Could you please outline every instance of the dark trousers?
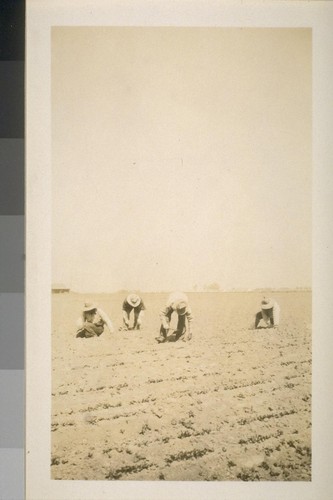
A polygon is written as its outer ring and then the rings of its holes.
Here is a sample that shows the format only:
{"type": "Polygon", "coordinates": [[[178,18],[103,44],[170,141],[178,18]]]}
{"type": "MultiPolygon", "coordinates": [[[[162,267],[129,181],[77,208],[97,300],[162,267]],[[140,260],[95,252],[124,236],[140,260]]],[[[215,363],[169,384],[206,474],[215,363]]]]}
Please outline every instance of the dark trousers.
{"type": "MultiPolygon", "coordinates": [[[[270,309],[265,311],[266,317],[268,317],[272,326],[274,326],[274,324],[273,311],[270,309]]],[[[256,314],[255,319],[255,328],[257,328],[261,319],[263,319],[263,315],[262,311],[260,311],[256,314]]]]}
{"type": "MultiPolygon", "coordinates": [[[[178,315],[177,329],[174,333],[176,334],[176,337],[179,337],[185,333],[186,329],[186,315],[178,315]]],[[[160,335],[166,338],[167,334],[167,332],[163,326],[162,324],[160,330],[160,335]]],[[[172,312],[170,312],[167,316],[167,317],[170,324],[172,312]]]]}
{"type": "MultiPolygon", "coordinates": [[[[140,327],[140,325],[138,325],[138,320],[141,310],[134,308],[133,307],[134,315],[134,320],[133,329],[139,329],[140,327]]],[[[130,315],[131,311],[125,310],[124,311],[126,314],[128,322],[130,322],[130,315]]],[[[124,322],[125,325],[125,320],[123,320],[124,322]]]]}
{"type": "Polygon", "coordinates": [[[100,325],[96,325],[92,323],[86,323],[83,328],[80,329],[77,333],[76,337],[81,338],[88,338],[96,336],[100,336],[103,332],[104,331],[104,327],[100,325]]]}

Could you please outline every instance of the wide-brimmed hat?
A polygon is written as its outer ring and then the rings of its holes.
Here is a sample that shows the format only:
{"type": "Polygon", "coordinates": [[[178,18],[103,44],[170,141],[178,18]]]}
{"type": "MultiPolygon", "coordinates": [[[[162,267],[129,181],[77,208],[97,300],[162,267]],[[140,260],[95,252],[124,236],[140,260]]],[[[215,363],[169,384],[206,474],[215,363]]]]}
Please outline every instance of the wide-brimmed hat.
{"type": "Polygon", "coordinates": [[[129,294],[126,300],[130,306],[131,305],[132,307],[136,307],[140,305],[141,301],[140,297],[136,294],[129,294]]]}
{"type": "Polygon", "coordinates": [[[187,303],[185,301],[181,301],[177,303],[176,309],[178,314],[180,315],[184,315],[186,313],[187,303]]]}
{"type": "Polygon", "coordinates": [[[264,309],[270,309],[272,308],[274,304],[272,299],[270,299],[264,298],[261,302],[261,308],[264,309]]]}
{"type": "Polygon", "coordinates": [[[97,309],[97,306],[95,304],[87,302],[85,302],[82,311],[85,312],[93,311],[93,310],[97,309]]]}

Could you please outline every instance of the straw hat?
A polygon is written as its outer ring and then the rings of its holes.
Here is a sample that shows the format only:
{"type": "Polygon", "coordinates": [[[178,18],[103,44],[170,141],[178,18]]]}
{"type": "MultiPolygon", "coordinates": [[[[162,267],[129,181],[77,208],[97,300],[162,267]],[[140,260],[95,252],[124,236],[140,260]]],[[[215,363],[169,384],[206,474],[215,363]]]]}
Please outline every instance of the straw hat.
{"type": "Polygon", "coordinates": [[[264,298],[261,303],[261,308],[265,310],[266,309],[271,309],[273,307],[274,303],[272,299],[270,299],[264,298]]]}
{"type": "Polygon", "coordinates": [[[92,303],[86,302],[85,301],[84,306],[82,311],[85,312],[94,311],[92,310],[97,309],[97,306],[92,303]]]}
{"type": "Polygon", "coordinates": [[[126,299],[129,305],[133,306],[131,307],[136,307],[140,305],[141,301],[140,297],[136,294],[132,294],[128,295],[127,299],[126,299]]]}

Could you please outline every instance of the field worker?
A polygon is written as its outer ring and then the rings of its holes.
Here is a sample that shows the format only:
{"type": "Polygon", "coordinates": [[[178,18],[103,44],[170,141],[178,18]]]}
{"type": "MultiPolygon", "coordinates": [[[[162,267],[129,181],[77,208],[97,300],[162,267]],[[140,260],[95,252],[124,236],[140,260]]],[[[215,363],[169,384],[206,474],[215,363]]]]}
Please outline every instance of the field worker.
{"type": "Polygon", "coordinates": [[[255,328],[257,328],[261,320],[265,322],[267,326],[276,327],[279,325],[280,308],[276,301],[272,299],[263,298],[261,302],[261,310],[256,314],[255,319],[255,328]]]}
{"type": "Polygon", "coordinates": [[[87,338],[99,336],[103,333],[104,329],[104,325],[106,324],[111,334],[114,330],[113,325],[110,319],[104,311],[95,305],[91,303],[86,302],[83,307],[81,317],[77,321],[77,332],[76,337],[87,338]]]}
{"type": "Polygon", "coordinates": [[[122,305],[123,321],[125,330],[129,329],[138,330],[141,328],[145,307],[144,303],[142,299],[138,294],[132,293],[127,296],[122,305]],[[134,321],[133,326],[134,327],[130,328],[130,314],[133,310],[134,316],[134,321]]]}
{"type": "Polygon", "coordinates": [[[160,330],[160,336],[155,339],[159,342],[165,342],[167,339],[167,335],[170,329],[170,323],[172,314],[176,312],[178,316],[177,330],[174,332],[176,341],[182,336],[184,341],[192,339],[192,333],[191,324],[193,319],[191,309],[190,309],[187,296],[181,292],[174,292],[169,296],[165,307],[160,312],[161,325],[160,330]],[[185,335],[186,331],[186,318],[188,323],[187,335],[185,335]]]}

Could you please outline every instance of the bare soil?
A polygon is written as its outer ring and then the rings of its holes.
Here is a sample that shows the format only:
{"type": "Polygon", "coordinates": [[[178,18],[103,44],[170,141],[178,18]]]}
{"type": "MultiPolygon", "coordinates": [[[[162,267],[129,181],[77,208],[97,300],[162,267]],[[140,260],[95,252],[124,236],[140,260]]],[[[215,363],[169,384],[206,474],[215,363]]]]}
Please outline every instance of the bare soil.
{"type": "Polygon", "coordinates": [[[265,328],[253,330],[251,324],[263,294],[255,292],[237,293],[189,293],[194,319],[192,340],[158,344],[155,339],[159,331],[159,311],[165,303],[167,294],[142,294],[147,308],[142,331],[120,331],[123,294],[81,295],[72,293],[53,295],[52,328],[52,401],[51,433],[52,440],[51,479],[129,480],[311,481],[311,292],[290,291],[271,294],[281,306],[281,323],[277,329],[265,328]],[[117,330],[112,335],[106,330],[99,338],[75,339],[75,323],[84,300],[94,301],[109,314],[117,330]]]}

